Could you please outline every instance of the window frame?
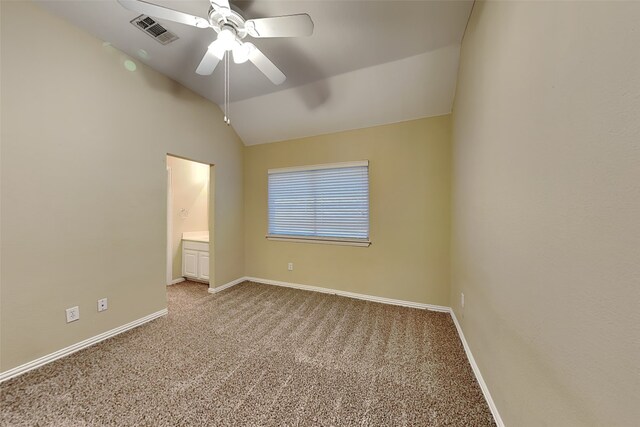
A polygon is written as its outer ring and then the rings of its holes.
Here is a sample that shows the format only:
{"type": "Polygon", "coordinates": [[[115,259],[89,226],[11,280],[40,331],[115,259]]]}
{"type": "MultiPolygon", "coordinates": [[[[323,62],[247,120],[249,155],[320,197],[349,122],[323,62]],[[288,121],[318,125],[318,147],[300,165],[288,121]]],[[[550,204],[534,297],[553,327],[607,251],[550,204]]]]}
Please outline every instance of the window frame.
{"type": "Polygon", "coordinates": [[[369,160],[357,161],[321,164],[302,166],[268,169],[268,175],[281,173],[310,171],[315,170],[348,168],[353,167],[367,167],[367,238],[357,238],[339,237],[296,235],[269,234],[270,223],[269,200],[269,183],[267,178],[267,228],[266,239],[273,241],[278,241],[307,243],[341,245],[367,247],[371,245],[371,233],[370,187],[369,160]]]}

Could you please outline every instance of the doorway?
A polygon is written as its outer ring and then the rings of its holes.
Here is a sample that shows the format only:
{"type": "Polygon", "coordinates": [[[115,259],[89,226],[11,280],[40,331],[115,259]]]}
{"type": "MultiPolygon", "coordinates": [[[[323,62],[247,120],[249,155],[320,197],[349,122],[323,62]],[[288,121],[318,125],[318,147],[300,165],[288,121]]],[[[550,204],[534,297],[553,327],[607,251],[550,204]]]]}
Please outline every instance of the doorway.
{"type": "Polygon", "coordinates": [[[213,171],[213,165],[196,161],[169,154],[166,157],[167,179],[167,259],[166,284],[171,285],[189,280],[208,284],[212,275],[209,270],[210,246],[209,233],[211,198],[210,183],[213,171]]]}

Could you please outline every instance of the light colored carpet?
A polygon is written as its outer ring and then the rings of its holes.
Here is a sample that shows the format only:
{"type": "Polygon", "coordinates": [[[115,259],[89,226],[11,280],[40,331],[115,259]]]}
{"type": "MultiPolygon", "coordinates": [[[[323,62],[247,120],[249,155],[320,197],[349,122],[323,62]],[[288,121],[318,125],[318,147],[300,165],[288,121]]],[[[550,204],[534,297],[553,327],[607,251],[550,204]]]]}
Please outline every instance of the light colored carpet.
{"type": "Polygon", "coordinates": [[[468,362],[452,321],[448,314],[367,302],[330,295],[251,283],[245,283],[215,295],[208,294],[206,285],[186,282],[168,288],[169,315],[11,380],[0,385],[0,422],[2,426],[239,426],[354,425],[377,426],[481,426],[495,425],[468,362]]]}

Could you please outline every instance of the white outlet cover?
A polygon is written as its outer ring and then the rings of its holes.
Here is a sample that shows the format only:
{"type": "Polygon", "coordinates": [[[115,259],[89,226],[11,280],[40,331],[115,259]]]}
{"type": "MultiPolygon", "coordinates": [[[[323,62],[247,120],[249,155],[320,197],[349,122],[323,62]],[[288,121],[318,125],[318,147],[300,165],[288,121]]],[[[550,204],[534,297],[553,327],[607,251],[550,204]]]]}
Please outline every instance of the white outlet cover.
{"type": "Polygon", "coordinates": [[[293,271],[293,263],[288,263],[288,269],[289,271],[293,271]]]}
{"type": "Polygon", "coordinates": [[[97,302],[97,308],[98,312],[104,311],[108,309],[108,299],[106,298],[102,298],[104,299],[99,299],[97,302]]]}
{"type": "Polygon", "coordinates": [[[80,315],[78,306],[77,306],[66,309],[66,317],[67,323],[69,323],[78,320],[80,315]]]}

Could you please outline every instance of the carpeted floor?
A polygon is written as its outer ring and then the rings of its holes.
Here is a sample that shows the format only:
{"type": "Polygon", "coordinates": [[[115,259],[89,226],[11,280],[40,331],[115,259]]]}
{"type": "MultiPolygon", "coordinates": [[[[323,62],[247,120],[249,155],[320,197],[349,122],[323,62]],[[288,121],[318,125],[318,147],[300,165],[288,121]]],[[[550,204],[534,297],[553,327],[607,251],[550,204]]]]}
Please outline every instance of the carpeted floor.
{"type": "Polygon", "coordinates": [[[379,304],[330,295],[245,282],[217,295],[208,294],[206,285],[186,282],[168,288],[169,315],[1,384],[0,421],[1,426],[297,426],[350,425],[369,426],[486,426],[495,425],[468,362],[449,314],[379,304]]]}

